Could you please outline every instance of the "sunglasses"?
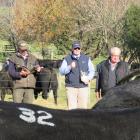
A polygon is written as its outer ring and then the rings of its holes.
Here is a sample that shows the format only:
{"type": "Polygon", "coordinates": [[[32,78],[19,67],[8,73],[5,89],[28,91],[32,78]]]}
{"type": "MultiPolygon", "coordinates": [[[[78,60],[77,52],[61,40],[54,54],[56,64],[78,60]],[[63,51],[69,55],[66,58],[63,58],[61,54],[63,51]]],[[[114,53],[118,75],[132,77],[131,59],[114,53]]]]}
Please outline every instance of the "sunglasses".
{"type": "Polygon", "coordinates": [[[74,50],[80,50],[80,48],[74,48],[74,50]]]}
{"type": "Polygon", "coordinates": [[[20,50],[20,52],[24,52],[28,50],[26,49],[22,49],[24,50],[20,50]]]}

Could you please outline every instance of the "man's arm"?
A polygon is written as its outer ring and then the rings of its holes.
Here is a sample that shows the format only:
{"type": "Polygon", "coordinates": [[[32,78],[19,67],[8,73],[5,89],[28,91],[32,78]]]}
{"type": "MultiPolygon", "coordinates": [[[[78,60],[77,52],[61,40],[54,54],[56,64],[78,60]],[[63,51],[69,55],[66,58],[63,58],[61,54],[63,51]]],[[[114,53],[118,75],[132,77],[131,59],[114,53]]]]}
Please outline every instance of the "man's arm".
{"type": "Polygon", "coordinates": [[[21,70],[19,71],[16,70],[16,68],[15,64],[11,61],[9,61],[9,65],[8,70],[9,75],[14,79],[21,79],[23,77],[27,77],[30,73],[30,71],[25,67],[20,67],[21,70]]]}
{"type": "Polygon", "coordinates": [[[96,70],[97,75],[96,78],[96,86],[95,88],[96,98],[98,102],[101,98],[102,99],[101,93],[100,80],[101,80],[99,75],[100,71],[100,64],[98,64],[96,70]]]}
{"type": "Polygon", "coordinates": [[[71,66],[67,64],[66,60],[64,59],[59,69],[59,71],[61,75],[65,75],[69,73],[71,69],[71,66]]]}
{"type": "Polygon", "coordinates": [[[16,71],[15,64],[13,62],[9,61],[8,71],[11,77],[15,79],[20,79],[21,77],[20,72],[18,72],[16,71]]]}
{"type": "Polygon", "coordinates": [[[129,62],[125,62],[126,68],[126,74],[127,76],[130,72],[130,67],[128,63],[129,62]]]}

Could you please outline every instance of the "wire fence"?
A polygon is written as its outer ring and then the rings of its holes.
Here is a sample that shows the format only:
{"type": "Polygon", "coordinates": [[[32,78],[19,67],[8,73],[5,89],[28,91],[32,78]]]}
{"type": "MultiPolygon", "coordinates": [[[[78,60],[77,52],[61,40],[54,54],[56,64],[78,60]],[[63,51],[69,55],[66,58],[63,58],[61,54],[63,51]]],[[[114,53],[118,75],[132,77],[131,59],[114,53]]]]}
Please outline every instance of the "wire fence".
{"type": "MultiPolygon", "coordinates": [[[[50,88],[49,92],[48,93],[48,99],[46,100],[45,101],[42,97],[42,93],[41,91],[38,95],[38,97],[35,101],[34,99],[33,105],[34,104],[46,107],[57,109],[67,109],[67,101],[65,85],[65,77],[60,75],[57,69],[56,71],[57,79],[55,80],[51,80],[52,83],[57,84],[58,82],[57,97],[58,103],[56,106],[54,103],[53,91],[51,87],[50,88]]],[[[13,93],[9,90],[13,88],[12,87],[6,86],[4,85],[8,85],[4,83],[9,83],[13,82],[10,78],[9,76],[8,78],[7,72],[3,71],[1,71],[0,74],[0,89],[2,90],[4,90],[2,89],[7,90],[6,97],[5,96],[5,101],[13,102],[12,94],[13,93]],[[7,78],[6,76],[7,74],[7,78]]],[[[95,90],[94,84],[95,86],[94,82],[95,84],[94,80],[93,80],[90,85],[89,90],[90,94],[89,95],[89,108],[91,108],[95,103],[96,102],[95,99],[94,88],[95,90]]],[[[38,80],[38,82],[47,83],[51,82],[50,81],[50,79],[46,79],[43,81],[38,80]]],[[[43,88],[39,87],[35,87],[40,90],[43,88]]],[[[0,65],[1,67],[1,63],[0,65]]],[[[3,66],[3,63],[2,64],[3,66]]]]}

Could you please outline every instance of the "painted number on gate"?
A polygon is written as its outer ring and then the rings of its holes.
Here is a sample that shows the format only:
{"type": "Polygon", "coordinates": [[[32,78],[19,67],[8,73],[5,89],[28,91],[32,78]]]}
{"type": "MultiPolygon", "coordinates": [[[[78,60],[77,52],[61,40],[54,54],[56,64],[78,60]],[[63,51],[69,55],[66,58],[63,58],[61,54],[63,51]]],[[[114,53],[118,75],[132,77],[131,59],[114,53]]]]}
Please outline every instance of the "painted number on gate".
{"type": "Polygon", "coordinates": [[[42,110],[36,111],[36,112],[30,109],[21,107],[17,108],[23,113],[19,115],[19,118],[29,123],[32,123],[37,122],[38,124],[52,126],[52,127],[56,125],[55,124],[51,122],[47,121],[48,120],[52,118],[53,118],[51,114],[45,111],[40,111],[42,110]],[[36,118],[35,113],[36,113],[40,116],[37,117],[36,118]],[[42,114],[44,115],[41,115],[42,114]]]}

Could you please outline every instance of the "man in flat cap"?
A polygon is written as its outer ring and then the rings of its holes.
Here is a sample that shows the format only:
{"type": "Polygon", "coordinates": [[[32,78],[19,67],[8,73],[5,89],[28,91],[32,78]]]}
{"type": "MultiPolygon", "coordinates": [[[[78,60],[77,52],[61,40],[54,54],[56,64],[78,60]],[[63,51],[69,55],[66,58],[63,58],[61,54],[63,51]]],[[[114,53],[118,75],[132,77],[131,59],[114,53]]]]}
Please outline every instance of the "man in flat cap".
{"type": "Polygon", "coordinates": [[[13,86],[14,84],[13,91],[13,101],[16,103],[32,103],[34,99],[34,91],[36,80],[33,73],[31,73],[31,69],[35,68],[35,70],[39,72],[41,69],[37,60],[35,56],[33,56],[30,52],[29,54],[28,48],[28,44],[24,41],[23,40],[18,42],[17,52],[10,57],[9,60],[9,66],[8,71],[13,80],[13,86]]]}
{"type": "Polygon", "coordinates": [[[94,68],[92,63],[89,57],[81,53],[81,46],[79,42],[78,41],[74,41],[72,45],[72,47],[71,54],[65,57],[59,70],[62,75],[65,75],[65,84],[67,92],[67,98],[68,108],[69,110],[72,109],[80,108],[87,109],[88,105],[88,101],[89,93],[88,84],[92,79],[94,75],[94,68]]]}

